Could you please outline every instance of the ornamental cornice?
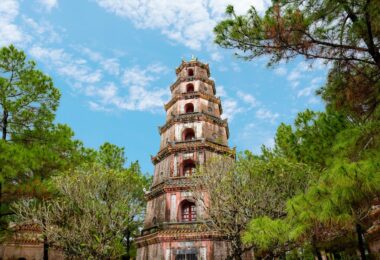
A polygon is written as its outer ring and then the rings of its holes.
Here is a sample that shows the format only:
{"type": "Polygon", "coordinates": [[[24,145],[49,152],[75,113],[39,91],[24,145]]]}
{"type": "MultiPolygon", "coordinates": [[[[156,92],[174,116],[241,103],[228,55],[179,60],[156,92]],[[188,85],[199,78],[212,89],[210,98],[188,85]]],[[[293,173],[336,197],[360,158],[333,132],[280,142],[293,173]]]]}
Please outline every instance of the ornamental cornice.
{"type": "Polygon", "coordinates": [[[161,127],[159,127],[159,133],[161,134],[167,130],[167,129],[173,125],[178,122],[183,123],[198,121],[204,121],[217,124],[220,126],[226,127],[227,129],[227,138],[229,137],[228,124],[228,123],[227,119],[222,119],[218,117],[208,113],[203,110],[201,111],[203,112],[198,112],[186,113],[177,115],[173,114],[173,116],[161,127]]]}
{"type": "Polygon", "coordinates": [[[194,99],[198,98],[202,98],[209,101],[213,102],[219,105],[220,108],[221,106],[221,102],[220,98],[214,96],[202,91],[193,91],[195,92],[190,92],[175,94],[169,102],[164,105],[164,107],[166,111],[174,104],[179,100],[194,99]]]}
{"type": "Polygon", "coordinates": [[[222,154],[226,154],[235,157],[236,152],[235,148],[232,149],[225,145],[220,144],[205,138],[201,138],[203,139],[199,139],[184,141],[175,141],[171,142],[164,148],[159,151],[156,156],[151,157],[152,162],[154,165],[169,155],[173,153],[182,152],[188,152],[201,150],[203,149],[211,151],[222,154]]]}
{"type": "Polygon", "coordinates": [[[206,69],[208,75],[210,78],[210,73],[209,64],[205,64],[197,60],[192,60],[188,62],[184,61],[182,61],[180,65],[176,68],[176,75],[178,75],[184,68],[197,66],[201,68],[206,69]]]}
{"type": "Polygon", "coordinates": [[[138,248],[153,244],[165,242],[176,241],[201,241],[208,240],[217,241],[226,240],[226,237],[218,232],[214,231],[210,231],[207,227],[205,223],[201,222],[188,223],[184,222],[178,223],[169,223],[165,222],[158,225],[142,230],[142,235],[136,238],[136,244],[138,248]]]}
{"type": "Polygon", "coordinates": [[[150,188],[150,191],[145,194],[145,198],[146,200],[150,200],[163,194],[171,192],[182,191],[186,191],[190,190],[193,186],[194,184],[193,180],[194,176],[189,177],[183,176],[172,176],[165,179],[159,183],[154,185],[150,188]]]}

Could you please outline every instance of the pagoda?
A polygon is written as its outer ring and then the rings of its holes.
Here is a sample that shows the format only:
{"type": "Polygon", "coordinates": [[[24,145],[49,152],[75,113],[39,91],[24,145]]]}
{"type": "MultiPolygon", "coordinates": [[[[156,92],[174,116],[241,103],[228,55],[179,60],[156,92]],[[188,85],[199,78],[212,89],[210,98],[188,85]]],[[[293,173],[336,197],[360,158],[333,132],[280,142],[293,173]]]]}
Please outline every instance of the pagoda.
{"type": "Polygon", "coordinates": [[[156,259],[169,260],[192,260],[225,259],[228,254],[229,244],[222,235],[205,227],[204,223],[207,218],[202,206],[197,201],[193,193],[200,192],[204,196],[204,200],[207,205],[207,191],[196,191],[192,185],[192,177],[197,166],[203,164],[209,159],[217,155],[227,154],[234,158],[235,150],[228,147],[229,131],[227,121],[221,118],[222,110],[221,99],[215,96],[216,92],[214,81],[210,79],[210,72],[209,65],[192,58],[189,62],[183,61],[176,70],[177,80],[170,87],[172,95],[171,100],[164,105],[166,112],[166,123],[159,130],[161,139],[159,152],[151,159],[155,167],[152,186],[146,194],[147,204],[144,226],[140,236],[136,240],[138,260],[156,259]]]}

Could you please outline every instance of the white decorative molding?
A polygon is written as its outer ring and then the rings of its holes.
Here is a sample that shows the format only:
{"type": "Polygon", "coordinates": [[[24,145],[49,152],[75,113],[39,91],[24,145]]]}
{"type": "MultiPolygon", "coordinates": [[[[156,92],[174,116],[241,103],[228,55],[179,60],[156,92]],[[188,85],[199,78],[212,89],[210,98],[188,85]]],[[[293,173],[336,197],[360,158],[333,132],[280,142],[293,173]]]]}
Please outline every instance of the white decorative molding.
{"type": "Polygon", "coordinates": [[[177,211],[176,198],[176,194],[171,194],[170,211],[170,220],[175,222],[177,217],[177,211]]]}

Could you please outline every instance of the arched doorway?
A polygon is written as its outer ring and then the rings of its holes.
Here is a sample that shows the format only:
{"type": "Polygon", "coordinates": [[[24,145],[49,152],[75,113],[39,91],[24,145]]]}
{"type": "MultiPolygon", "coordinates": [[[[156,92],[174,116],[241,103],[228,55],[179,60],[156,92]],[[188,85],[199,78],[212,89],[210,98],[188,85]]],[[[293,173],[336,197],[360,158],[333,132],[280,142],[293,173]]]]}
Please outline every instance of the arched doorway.
{"type": "Polygon", "coordinates": [[[194,140],[195,138],[195,133],[193,129],[192,128],[188,128],[184,130],[182,134],[182,140],[187,141],[194,140]]]}
{"type": "Polygon", "coordinates": [[[196,207],[195,203],[187,200],[186,200],[182,202],[180,208],[180,222],[192,222],[196,221],[197,217],[196,211],[196,207]]]}
{"type": "Polygon", "coordinates": [[[196,166],[193,160],[189,159],[184,161],[183,162],[182,177],[183,176],[187,177],[190,176],[194,174],[196,170],[196,166]]]}
{"type": "Polygon", "coordinates": [[[194,85],[190,83],[186,85],[186,92],[189,93],[190,92],[194,92],[194,85]]]}
{"type": "Polygon", "coordinates": [[[187,113],[193,113],[194,111],[194,105],[191,103],[187,103],[184,108],[186,114],[187,113]]]}

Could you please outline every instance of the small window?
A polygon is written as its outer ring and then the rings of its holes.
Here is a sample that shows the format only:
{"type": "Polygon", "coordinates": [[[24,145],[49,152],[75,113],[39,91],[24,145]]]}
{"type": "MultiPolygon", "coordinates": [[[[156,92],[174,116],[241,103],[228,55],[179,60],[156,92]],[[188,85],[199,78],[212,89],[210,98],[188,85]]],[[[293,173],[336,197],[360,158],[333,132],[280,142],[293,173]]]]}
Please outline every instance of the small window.
{"type": "Polygon", "coordinates": [[[188,69],[188,76],[190,77],[194,76],[194,72],[193,69],[188,69]]]}
{"type": "Polygon", "coordinates": [[[183,203],[182,208],[182,221],[185,222],[189,222],[196,221],[196,207],[195,203],[194,203],[187,201],[183,203]]]}
{"type": "Polygon", "coordinates": [[[183,176],[188,177],[195,173],[196,168],[195,163],[191,160],[185,160],[183,163],[183,176]]]}
{"type": "Polygon", "coordinates": [[[175,260],[196,260],[198,259],[196,255],[197,254],[180,254],[176,255],[176,256],[175,260]]]}
{"type": "Polygon", "coordinates": [[[208,112],[212,112],[213,110],[213,108],[212,107],[208,107],[208,112]]]}
{"type": "Polygon", "coordinates": [[[191,103],[187,103],[189,104],[186,104],[184,108],[186,114],[187,113],[193,113],[194,111],[194,105],[191,103]]]}
{"type": "Polygon", "coordinates": [[[206,87],[204,87],[204,89],[207,93],[208,88],[206,87]]]}
{"type": "Polygon", "coordinates": [[[188,128],[184,130],[182,136],[182,140],[189,141],[195,139],[195,133],[193,129],[189,128],[188,128]]]}
{"type": "Polygon", "coordinates": [[[189,83],[186,87],[186,92],[194,92],[194,85],[190,83],[190,85],[189,83]]]}

